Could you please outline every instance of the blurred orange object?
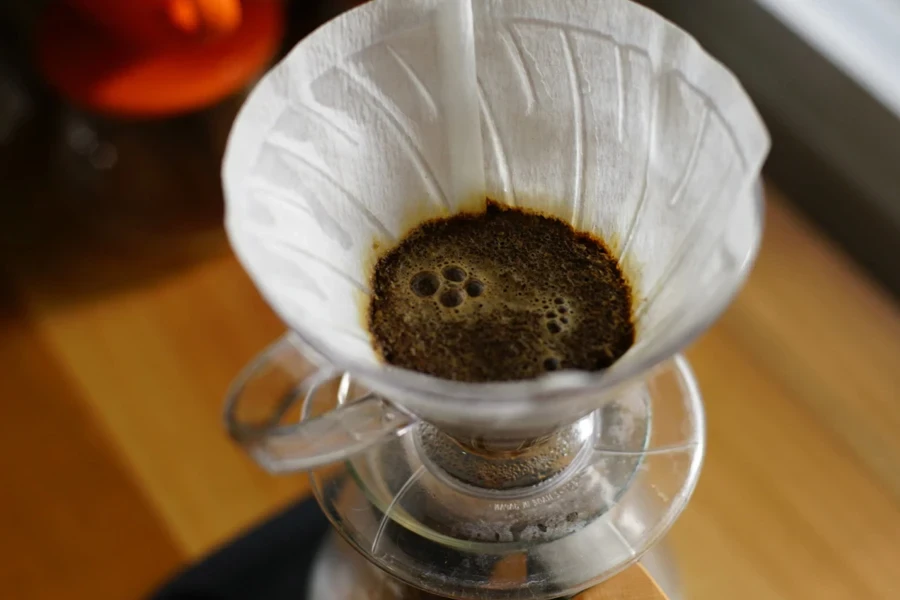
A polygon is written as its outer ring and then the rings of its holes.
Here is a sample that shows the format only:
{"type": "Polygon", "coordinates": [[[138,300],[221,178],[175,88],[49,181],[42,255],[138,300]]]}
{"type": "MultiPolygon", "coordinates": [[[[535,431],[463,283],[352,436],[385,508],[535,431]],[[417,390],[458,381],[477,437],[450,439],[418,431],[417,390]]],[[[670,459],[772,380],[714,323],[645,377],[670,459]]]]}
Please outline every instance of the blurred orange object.
{"type": "Polygon", "coordinates": [[[281,0],[83,0],[57,0],[51,2],[39,23],[37,35],[38,64],[47,80],[72,102],[87,109],[107,114],[146,117],[171,115],[205,107],[240,89],[261,72],[277,51],[284,29],[281,0]]]}

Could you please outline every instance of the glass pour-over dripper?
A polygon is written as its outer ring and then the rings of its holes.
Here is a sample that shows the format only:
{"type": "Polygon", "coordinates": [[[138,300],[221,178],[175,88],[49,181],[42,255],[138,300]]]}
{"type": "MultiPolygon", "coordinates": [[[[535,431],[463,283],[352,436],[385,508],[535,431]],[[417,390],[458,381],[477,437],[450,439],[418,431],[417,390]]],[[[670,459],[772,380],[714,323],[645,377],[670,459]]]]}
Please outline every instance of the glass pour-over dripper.
{"type": "Polygon", "coordinates": [[[341,535],[383,570],[420,589],[457,598],[553,598],[587,587],[632,563],[670,526],[693,489],[702,453],[702,411],[692,374],[676,353],[715,319],[742,283],[759,246],[762,199],[756,181],[769,144],[765,129],[736,80],[683,32],[641,7],[622,0],[489,0],[473,3],[478,111],[483,144],[484,188],[462,196],[454,180],[454,153],[446,145],[452,98],[442,86],[438,1],[377,0],[340,17],[302,42],[254,90],[234,125],[223,167],[228,229],[235,251],[264,296],[293,330],[245,372],[233,390],[225,413],[230,431],[270,471],[312,470],[318,499],[341,535]],[[363,321],[370,271],[377,253],[424,219],[476,208],[483,197],[556,215],[608,241],[635,289],[636,345],[604,372],[558,371],[533,381],[489,384],[451,382],[385,365],[376,358],[363,321]]]}

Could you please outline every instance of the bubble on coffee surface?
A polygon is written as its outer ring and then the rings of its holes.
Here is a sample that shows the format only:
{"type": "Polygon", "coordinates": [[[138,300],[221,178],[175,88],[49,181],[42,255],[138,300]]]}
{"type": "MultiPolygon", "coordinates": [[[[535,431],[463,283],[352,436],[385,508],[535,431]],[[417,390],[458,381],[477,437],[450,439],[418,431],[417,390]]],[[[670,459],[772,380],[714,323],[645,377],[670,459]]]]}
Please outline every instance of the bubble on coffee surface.
{"type": "Polygon", "coordinates": [[[445,279],[452,282],[460,283],[466,280],[467,275],[465,270],[460,267],[456,266],[448,266],[443,269],[442,273],[445,279]]]}
{"type": "Polygon", "coordinates": [[[424,297],[431,297],[437,292],[440,287],[440,281],[435,273],[428,271],[423,271],[414,276],[410,284],[412,290],[417,296],[424,297]]]}
{"type": "Polygon", "coordinates": [[[596,370],[608,367],[634,343],[634,329],[631,319],[631,293],[616,260],[602,242],[586,234],[578,233],[561,220],[489,203],[484,214],[466,214],[430,221],[418,226],[377,262],[372,283],[373,295],[367,314],[375,348],[388,363],[444,378],[465,381],[500,381],[532,378],[550,372],[567,369],[596,370]]]}
{"type": "Polygon", "coordinates": [[[465,290],[469,297],[474,298],[481,296],[484,291],[484,284],[477,280],[470,280],[466,285],[465,290]]]}
{"type": "Polygon", "coordinates": [[[465,300],[465,297],[461,291],[457,289],[448,289],[441,294],[440,299],[440,303],[445,307],[450,308],[454,308],[462,305],[465,300]]]}

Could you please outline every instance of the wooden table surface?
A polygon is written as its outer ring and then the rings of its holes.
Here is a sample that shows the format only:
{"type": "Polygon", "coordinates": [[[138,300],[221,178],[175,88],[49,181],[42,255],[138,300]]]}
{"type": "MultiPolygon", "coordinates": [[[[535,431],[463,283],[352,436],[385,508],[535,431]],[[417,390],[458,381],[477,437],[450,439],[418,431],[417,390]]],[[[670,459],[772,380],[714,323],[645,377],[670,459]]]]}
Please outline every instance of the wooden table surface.
{"type": "MultiPolygon", "coordinates": [[[[183,126],[213,150],[203,159],[144,130],[139,143],[124,134],[115,139],[120,164],[100,178],[77,179],[84,165],[73,165],[77,184],[53,176],[11,177],[32,168],[37,151],[22,150],[0,163],[5,195],[0,218],[0,378],[3,394],[0,428],[0,585],[5,599],[58,599],[139,598],[173,571],[307,492],[305,476],[274,478],[263,473],[226,438],[219,419],[223,393],[238,369],[283,330],[229,252],[221,228],[216,155],[228,118],[214,126],[183,126]]],[[[900,592],[900,309],[802,219],[771,189],[765,241],[757,268],[731,310],[687,353],[698,374],[708,413],[708,454],[697,493],[668,539],[676,553],[691,600],[894,599],[900,592]]],[[[51,168],[66,167],[58,156],[51,168]]]]}

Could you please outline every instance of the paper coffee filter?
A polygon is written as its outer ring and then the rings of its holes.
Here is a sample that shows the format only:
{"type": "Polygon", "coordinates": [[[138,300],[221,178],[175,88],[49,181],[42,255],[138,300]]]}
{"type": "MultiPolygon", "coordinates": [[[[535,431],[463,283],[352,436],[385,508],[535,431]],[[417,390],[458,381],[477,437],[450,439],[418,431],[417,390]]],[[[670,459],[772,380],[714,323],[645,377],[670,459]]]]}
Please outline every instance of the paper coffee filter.
{"type": "Polygon", "coordinates": [[[754,187],[770,143],[759,116],[734,76],[708,55],[688,35],[644,7],[622,0],[474,0],[474,20],[477,101],[466,124],[465,69],[475,67],[462,55],[455,70],[442,51],[438,0],[376,0],[339,17],[304,40],[257,85],[239,114],[229,140],[223,170],[228,230],[234,249],[261,292],[289,326],[333,364],[371,374],[393,370],[378,363],[363,317],[376,246],[389,247],[421,220],[470,208],[474,199],[485,197],[550,213],[604,238],[618,254],[636,292],[637,344],[611,371],[633,371],[665,347],[672,351],[712,321],[740,285],[756,252],[761,215],[754,187]],[[460,175],[460,159],[483,162],[484,190],[460,175]],[[481,140],[467,153],[458,149],[481,131],[481,140]]]}

